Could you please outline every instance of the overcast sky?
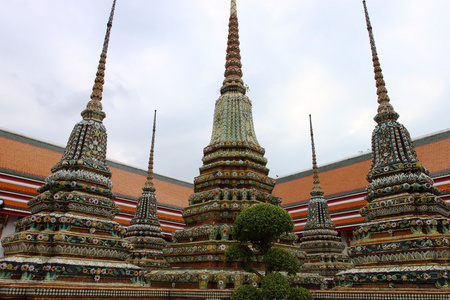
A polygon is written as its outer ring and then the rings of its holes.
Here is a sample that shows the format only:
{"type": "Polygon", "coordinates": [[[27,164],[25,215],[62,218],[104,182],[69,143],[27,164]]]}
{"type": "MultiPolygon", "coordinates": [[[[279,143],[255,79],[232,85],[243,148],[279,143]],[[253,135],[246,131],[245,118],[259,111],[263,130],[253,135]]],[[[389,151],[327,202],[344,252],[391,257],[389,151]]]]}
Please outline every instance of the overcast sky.
{"type": "MultiPolygon", "coordinates": [[[[244,83],[250,88],[256,134],[260,145],[265,148],[271,177],[283,176],[311,168],[311,157],[308,114],[312,114],[317,156],[319,165],[353,156],[370,148],[371,133],[376,124],[372,119],[376,113],[376,93],[371,56],[362,3],[358,0],[237,0],[244,83]]],[[[223,79],[230,0],[118,0],[109,45],[103,101],[103,106],[107,116],[104,122],[108,132],[108,158],[143,169],[147,166],[151,136],[153,110],[158,109],[154,172],[192,182],[199,173],[203,149],[210,141],[214,108],[223,79]]],[[[89,101],[112,0],[0,0],[0,127],[38,139],[65,146],[74,125],[81,120],[80,113],[89,101]]],[[[379,56],[391,102],[413,138],[449,128],[450,96],[450,0],[367,0],[379,56]]]]}

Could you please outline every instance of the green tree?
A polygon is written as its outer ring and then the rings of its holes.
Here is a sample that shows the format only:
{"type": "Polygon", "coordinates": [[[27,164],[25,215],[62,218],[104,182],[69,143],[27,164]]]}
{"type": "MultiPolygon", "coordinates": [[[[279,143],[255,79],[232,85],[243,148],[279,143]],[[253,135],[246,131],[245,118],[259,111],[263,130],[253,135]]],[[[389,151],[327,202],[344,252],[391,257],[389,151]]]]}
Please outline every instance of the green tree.
{"type": "Polygon", "coordinates": [[[313,300],[314,298],[312,293],[308,290],[302,287],[293,287],[295,288],[290,288],[289,293],[288,299],[291,300],[313,300]]]}
{"type": "Polygon", "coordinates": [[[270,273],[274,271],[286,271],[289,275],[295,275],[300,269],[300,261],[292,254],[285,249],[277,247],[271,247],[264,257],[263,261],[266,267],[266,270],[270,273]]]}
{"type": "Polygon", "coordinates": [[[254,286],[245,284],[247,285],[242,285],[237,288],[233,293],[231,297],[231,300],[259,300],[263,298],[261,291],[260,291],[255,287],[254,286]]]}
{"type": "Polygon", "coordinates": [[[290,291],[290,287],[289,283],[285,277],[279,273],[271,273],[264,277],[261,284],[262,293],[265,299],[269,300],[276,299],[286,299],[290,291]]]}
{"type": "Polygon", "coordinates": [[[234,239],[242,243],[250,242],[256,250],[257,250],[264,256],[272,246],[275,240],[279,238],[283,233],[292,232],[294,225],[291,217],[287,211],[280,207],[269,203],[262,203],[250,207],[240,212],[233,225],[233,239],[234,239]]]}
{"type": "Polygon", "coordinates": [[[243,210],[238,215],[233,225],[233,239],[241,243],[228,247],[226,254],[226,258],[228,262],[240,261],[243,269],[249,272],[254,272],[261,277],[263,276],[254,270],[251,265],[255,255],[248,245],[249,244],[264,257],[263,262],[265,266],[265,273],[268,274],[274,271],[285,271],[292,275],[300,270],[300,264],[297,258],[291,253],[284,249],[273,246],[275,241],[284,233],[292,232],[293,226],[293,222],[291,217],[287,211],[280,207],[269,203],[261,203],[243,210]]]}
{"type": "MultiPolygon", "coordinates": [[[[243,269],[249,272],[253,272],[262,278],[261,288],[262,292],[261,299],[285,299],[290,294],[290,288],[288,280],[278,272],[285,271],[289,274],[296,274],[300,269],[300,262],[294,255],[287,250],[280,247],[274,247],[274,243],[282,234],[292,232],[294,224],[291,217],[287,211],[278,206],[267,203],[261,203],[243,210],[237,217],[233,225],[233,239],[240,243],[229,247],[228,247],[225,254],[228,262],[240,262],[243,269]],[[259,272],[255,271],[251,265],[254,260],[255,256],[253,249],[263,256],[263,261],[265,268],[265,276],[259,272]]],[[[243,295],[244,290],[237,289],[232,295],[243,295]]],[[[245,293],[250,293],[251,287],[245,287],[245,293]]],[[[242,299],[240,298],[231,298],[234,299],[242,299]]]]}

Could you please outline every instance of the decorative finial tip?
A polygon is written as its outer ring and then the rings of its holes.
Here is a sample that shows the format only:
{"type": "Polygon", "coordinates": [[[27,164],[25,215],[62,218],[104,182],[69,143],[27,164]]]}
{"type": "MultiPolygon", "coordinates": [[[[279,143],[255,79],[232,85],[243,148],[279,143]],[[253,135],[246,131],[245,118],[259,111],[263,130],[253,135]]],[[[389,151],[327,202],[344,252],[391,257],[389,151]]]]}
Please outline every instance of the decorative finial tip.
{"type": "Polygon", "coordinates": [[[102,50],[97,70],[95,81],[92,90],[91,96],[91,100],[89,101],[85,110],[83,110],[81,114],[84,119],[90,119],[102,122],[106,115],[102,110],[102,104],[101,104],[105,74],[105,68],[110,35],[114,13],[115,8],[116,0],[114,0],[112,6],[108,22],[102,50]]]}
{"type": "Polygon", "coordinates": [[[236,15],[237,13],[236,0],[231,0],[230,13],[230,15],[236,15]]]}
{"type": "Polygon", "coordinates": [[[147,175],[147,179],[144,186],[143,190],[146,191],[154,192],[155,188],[153,182],[153,174],[154,154],[155,135],[156,129],[156,110],[154,110],[154,117],[153,124],[152,137],[150,153],[148,168],[147,175]]]}
{"type": "Polygon", "coordinates": [[[382,71],[378,57],[375,41],[371,24],[368,11],[365,0],[362,0],[364,9],[367,28],[369,35],[370,44],[372,53],[372,58],[375,76],[376,85],[377,91],[377,101],[379,104],[377,114],[373,119],[378,123],[388,120],[396,120],[399,116],[394,110],[394,109],[390,103],[390,101],[385,84],[383,77],[382,71]]]}
{"type": "Polygon", "coordinates": [[[221,89],[221,94],[231,91],[232,92],[237,92],[241,93],[245,95],[246,91],[242,78],[242,68],[239,44],[239,34],[237,14],[236,4],[236,0],[231,0],[230,14],[229,23],[229,27],[226,58],[225,71],[224,75],[225,77],[221,89]]]}
{"type": "Polygon", "coordinates": [[[320,184],[317,165],[315,149],[313,133],[312,121],[311,114],[309,115],[310,123],[310,129],[311,141],[312,155],[313,175],[313,189],[311,193],[309,194],[314,197],[318,197],[323,196],[324,193],[322,189],[320,184]]]}

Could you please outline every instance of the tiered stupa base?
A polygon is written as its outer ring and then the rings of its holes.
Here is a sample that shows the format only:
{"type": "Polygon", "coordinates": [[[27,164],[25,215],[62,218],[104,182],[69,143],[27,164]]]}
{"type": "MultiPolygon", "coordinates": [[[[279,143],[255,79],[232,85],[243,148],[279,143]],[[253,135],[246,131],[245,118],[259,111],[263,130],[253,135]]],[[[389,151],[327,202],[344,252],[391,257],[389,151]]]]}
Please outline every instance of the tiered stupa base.
{"type": "Polygon", "coordinates": [[[450,262],[450,241],[449,220],[441,216],[437,217],[421,217],[417,216],[368,223],[356,229],[354,233],[357,239],[356,244],[349,249],[349,254],[357,268],[339,273],[339,286],[344,287],[384,287],[434,289],[439,288],[449,288],[450,262]]]}
{"type": "MultiPolygon", "coordinates": [[[[226,261],[225,254],[226,248],[237,243],[233,240],[227,240],[232,237],[223,233],[229,231],[230,226],[219,227],[212,231],[209,226],[181,230],[175,236],[179,239],[181,236],[186,235],[186,230],[196,230],[197,234],[206,236],[200,240],[189,242],[179,242],[172,244],[169,248],[165,249],[165,257],[172,269],[153,270],[147,273],[147,279],[151,286],[157,288],[168,288],[187,289],[191,288],[204,289],[233,289],[243,284],[251,284],[257,287],[261,282],[261,277],[254,273],[246,272],[239,267],[239,263],[230,263],[226,261]],[[223,238],[222,240],[214,240],[219,236],[223,238]]],[[[298,285],[305,286],[317,289],[322,286],[324,282],[324,278],[318,274],[300,273],[295,276],[287,276],[293,285],[298,285]]],[[[291,235],[284,237],[287,241],[282,241],[290,244],[277,244],[274,246],[285,248],[301,260],[305,258],[305,254],[298,246],[290,245],[293,241],[291,235]]],[[[260,272],[264,272],[264,266],[262,262],[262,257],[257,256],[257,260],[251,266],[260,272]]]]}
{"type": "Polygon", "coordinates": [[[450,266],[443,266],[435,264],[425,264],[421,265],[395,266],[388,266],[368,268],[360,268],[349,271],[344,271],[339,274],[339,286],[345,288],[345,287],[360,288],[374,288],[419,289],[423,290],[444,289],[449,289],[449,285],[450,281],[448,275],[450,272],[450,266]]]}
{"type": "Polygon", "coordinates": [[[89,216],[83,216],[71,213],[39,213],[20,219],[16,225],[16,232],[6,237],[2,241],[6,256],[0,260],[0,279],[67,281],[108,283],[112,282],[125,283],[139,283],[144,281],[144,273],[142,269],[125,261],[129,252],[130,244],[122,238],[124,230],[117,222],[89,216]]]}
{"type": "MultiPolygon", "coordinates": [[[[188,289],[235,289],[241,285],[246,284],[250,284],[257,287],[261,284],[261,277],[254,273],[246,272],[242,270],[232,269],[198,269],[178,269],[180,270],[169,269],[153,270],[147,273],[147,278],[152,288],[165,288],[188,289]]],[[[300,286],[314,289],[318,289],[324,285],[324,278],[317,274],[299,273],[294,276],[286,275],[292,286],[300,286]]]]}
{"type": "Polygon", "coordinates": [[[303,273],[304,272],[316,273],[328,278],[333,278],[338,272],[352,268],[353,264],[349,260],[348,256],[345,254],[338,254],[332,253],[330,254],[323,254],[307,255],[305,261],[301,267],[303,273]]]}
{"type": "MultiPolygon", "coordinates": [[[[325,212],[328,217],[328,222],[324,222],[323,224],[316,224],[314,228],[308,228],[303,233],[304,235],[301,240],[300,248],[306,252],[306,256],[301,268],[303,272],[308,272],[317,273],[331,280],[338,272],[352,268],[353,265],[347,254],[342,253],[345,247],[338,236],[330,220],[327,205],[325,210],[321,212],[325,212]]],[[[313,220],[315,215],[310,202],[308,217],[313,220]]],[[[314,202],[314,199],[310,201],[314,202]]]]}
{"type": "MultiPolygon", "coordinates": [[[[95,260],[72,259],[63,257],[21,257],[17,256],[15,257],[5,258],[1,261],[0,268],[0,279],[27,280],[53,282],[103,283],[126,284],[145,283],[144,271],[137,266],[126,263],[95,260]]],[[[0,280],[0,285],[5,281],[0,280]]]]}

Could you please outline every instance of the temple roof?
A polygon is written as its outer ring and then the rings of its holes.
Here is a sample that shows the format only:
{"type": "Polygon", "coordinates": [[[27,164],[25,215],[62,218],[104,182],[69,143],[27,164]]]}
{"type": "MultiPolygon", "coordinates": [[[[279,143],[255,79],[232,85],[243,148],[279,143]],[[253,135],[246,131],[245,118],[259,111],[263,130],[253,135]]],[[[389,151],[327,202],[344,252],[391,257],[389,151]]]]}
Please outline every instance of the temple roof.
{"type": "MultiPolygon", "coordinates": [[[[370,168],[371,160],[371,153],[366,153],[322,165],[317,168],[320,173],[321,184],[323,189],[327,191],[327,198],[359,191],[363,192],[365,187],[367,186],[366,175],[370,168]]],[[[412,140],[419,158],[427,167],[433,177],[444,175],[450,173],[450,162],[445,155],[440,155],[444,151],[450,149],[450,128],[442,131],[414,139],[412,140]]],[[[308,169],[306,170],[277,178],[274,193],[283,198],[283,206],[289,206],[296,203],[306,201],[310,198],[309,193],[311,189],[312,175],[312,170],[308,169]],[[300,192],[295,194],[295,189],[300,192]]]]}
{"type": "MultiPolygon", "coordinates": [[[[37,194],[36,189],[50,173],[50,169],[60,158],[64,148],[50,143],[2,129],[0,133],[0,173],[14,174],[21,180],[28,179],[27,183],[20,184],[14,183],[6,185],[2,179],[0,190],[10,190],[20,194],[22,198],[37,194]]],[[[321,185],[327,193],[326,197],[329,201],[329,207],[332,219],[339,215],[339,220],[333,220],[338,230],[343,227],[363,221],[357,210],[368,202],[363,199],[367,182],[365,177],[370,167],[371,159],[371,153],[366,153],[319,166],[321,185]],[[346,212],[351,214],[347,219],[340,216],[346,212]]],[[[446,156],[440,154],[450,149],[450,128],[445,130],[414,139],[413,141],[418,157],[427,167],[435,181],[435,186],[443,193],[442,198],[450,201],[450,183],[447,179],[450,175],[450,162],[446,156]]],[[[312,177],[312,171],[310,169],[277,178],[277,183],[273,193],[283,199],[282,205],[289,210],[295,221],[300,224],[294,229],[297,231],[302,228],[306,219],[307,207],[310,196],[312,177]]],[[[147,171],[115,161],[106,160],[112,174],[113,191],[116,195],[116,200],[123,211],[121,222],[129,221],[134,213],[134,206],[146,179],[147,171]]],[[[173,226],[183,227],[181,215],[181,208],[188,206],[188,198],[192,191],[194,184],[159,174],[154,174],[154,182],[158,199],[158,208],[174,212],[176,214],[159,214],[160,218],[173,220],[173,226]]],[[[27,207],[25,202],[7,201],[7,206],[13,204],[20,211],[24,211],[27,207]]],[[[164,222],[162,222],[162,230],[168,230],[164,222]]]]}
{"type": "MultiPolygon", "coordinates": [[[[326,192],[331,218],[337,229],[351,228],[364,221],[358,210],[368,203],[365,199],[367,182],[366,175],[371,165],[371,154],[367,153],[324,165],[319,167],[321,185],[326,192]]],[[[413,140],[418,157],[422,163],[426,165],[435,182],[434,186],[440,190],[442,199],[450,203],[450,162],[446,156],[441,154],[450,150],[450,128],[436,133],[413,140]]],[[[282,204],[289,212],[293,218],[295,226],[294,231],[298,232],[303,229],[306,222],[307,209],[310,198],[311,183],[313,179],[312,170],[306,170],[301,172],[278,178],[273,193],[283,199],[282,204]]]]}

